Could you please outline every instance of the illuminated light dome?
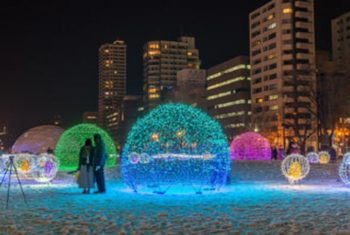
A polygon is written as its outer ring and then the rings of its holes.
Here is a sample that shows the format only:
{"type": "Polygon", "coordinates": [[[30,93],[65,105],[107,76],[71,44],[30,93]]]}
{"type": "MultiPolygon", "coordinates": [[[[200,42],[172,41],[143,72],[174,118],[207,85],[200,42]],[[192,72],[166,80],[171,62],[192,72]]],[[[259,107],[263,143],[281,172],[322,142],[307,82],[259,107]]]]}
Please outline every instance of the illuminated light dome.
{"type": "Polygon", "coordinates": [[[330,160],[330,156],[328,152],[326,151],[322,151],[320,152],[319,153],[319,163],[324,164],[328,164],[330,160]]]}
{"type": "Polygon", "coordinates": [[[108,156],[106,167],[111,167],[115,165],[116,152],[116,148],[112,139],[107,132],[93,124],[79,124],[69,129],[64,132],[58,142],[55,150],[55,154],[58,159],[60,163],[59,170],[69,171],[78,169],[79,153],[81,148],[85,143],[86,139],[90,138],[93,141],[94,134],[100,134],[105,145],[108,156]]]}
{"type": "Polygon", "coordinates": [[[309,152],[306,157],[310,164],[311,163],[319,163],[319,155],[315,152],[309,152]]]}
{"type": "Polygon", "coordinates": [[[165,104],[157,107],[135,123],[128,135],[126,143],[123,149],[121,164],[121,168],[122,178],[131,189],[136,192],[165,194],[163,193],[192,192],[201,193],[205,190],[219,190],[221,186],[225,184],[230,168],[230,160],[227,145],[227,140],[220,125],[216,121],[200,110],[191,106],[183,104],[165,104]]]}
{"type": "Polygon", "coordinates": [[[38,154],[47,152],[49,149],[54,150],[57,142],[59,138],[64,131],[65,130],[57,126],[49,125],[45,125],[36,127],[30,129],[24,133],[17,139],[12,147],[12,152],[17,153],[27,153],[38,154]]]}
{"type": "Polygon", "coordinates": [[[346,186],[350,186],[350,152],[349,152],[345,154],[341,163],[339,166],[338,172],[341,179],[346,186]]]}
{"type": "Polygon", "coordinates": [[[261,135],[255,132],[246,132],[235,137],[231,143],[230,147],[231,157],[232,160],[271,160],[271,147],[267,139],[261,135]]]}
{"type": "Polygon", "coordinates": [[[307,176],[310,170],[310,165],[308,161],[304,156],[297,154],[293,154],[289,155],[282,161],[281,168],[283,174],[288,180],[290,184],[293,184],[299,182],[299,181],[307,176]]]}

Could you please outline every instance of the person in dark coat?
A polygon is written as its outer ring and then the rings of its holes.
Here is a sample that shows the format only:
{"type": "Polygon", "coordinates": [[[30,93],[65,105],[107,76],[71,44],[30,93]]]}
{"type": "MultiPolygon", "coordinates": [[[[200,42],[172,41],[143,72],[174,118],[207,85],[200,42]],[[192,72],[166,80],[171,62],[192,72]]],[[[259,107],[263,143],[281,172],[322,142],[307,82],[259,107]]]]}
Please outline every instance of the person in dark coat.
{"type": "Polygon", "coordinates": [[[274,145],[271,149],[271,156],[272,160],[277,160],[277,156],[278,152],[277,154],[277,149],[274,145]]]}
{"type": "Polygon", "coordinates": [[[334,147],[332,147],[329,149],[329,153],[331,162],[335,163],[337,159],[337,155],[336,151],[334,147]]]}
{"type": "Polygon", "coordinates": [[[79,187],[84,189],[83,193],[85,194],[89,194],[90,193],[90,189],[94,187],[94,179],[93,158],[94,150],[93,148],[91,139],[86,139],[85,144],[81,149],[79,155],[79,163],[78,167],[79,175],[78,181],[79,187]]]}
{"type": "Polygon", "coordinates": [[[104,166],[107,159],[107,154],[105,148],[105,146],[101,137],[101,135],[95,133],[94,138],[95,145],[94,158],[94,172],[98,190],[93,193],[105,193],[106,191],[105,185],[104,166]]]}

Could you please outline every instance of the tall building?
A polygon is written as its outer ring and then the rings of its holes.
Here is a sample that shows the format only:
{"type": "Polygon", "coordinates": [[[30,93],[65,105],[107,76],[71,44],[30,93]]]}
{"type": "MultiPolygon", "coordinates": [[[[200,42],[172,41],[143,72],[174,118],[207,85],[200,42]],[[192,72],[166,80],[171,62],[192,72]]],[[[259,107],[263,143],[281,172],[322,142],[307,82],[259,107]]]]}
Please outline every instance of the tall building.
{"type": "Polygon", "coordinates": [[[316,83],[315,64],[314,10],[313,0],[273,0],[252,12],[249,17],[250,23],[250,51],[251,73],[252,120],[257,129],[272,142],[286,146],[286,139],[293,139],[304,145],[311,146],[316,146],[316,119],[314,114],[316,113],[315,96],[316,83]]]}
{"type": "Polygon", "coordinates": [[[83,123],[97,124],[96,125],[98,124],[98,112],[84,112],[82,118],[83,123]]]}
{"type": "Polygon", "coordinates": [[[126,78],[127,74],[126,69],[126,51],[127,47],[123,40],[117,40],[112,43],[103,44],[99,49],[99,101],[98,106],[99,120],[99,124],[107,130],[116,141],[116,139],[118,126],[121,119],[121,106],[123,98],[126,94],[126,78]]]}
{"type": "Polygon", "coordinates": [[[216,119],[220,121],[229,139],[231,139],[236,135],[251,128],[250,123],[251,108],[250,87],[250,71],[249,58],[246,56],[239,56],[215,66],[207,70],[206,78],[207,82],[207,100],[208,112],[216,119]]]}
{"type": "Polygon", "coordinates": [[[348,12],[332,20],[331,24],[332,26],[332,45],[333,59],[336,65],[338,70],[345,73],[350,74],[350,12],[348,12]]]}
{"type": "Polygon", "coordinates": [[[200,108],[205,110],[206,108],[206,71],[202,69],[193,69],[187,68],[181,70],[177,72],[177,80],[176,85],[173,90],[165,99],[174,102],[181,102],[189,104],[200,108]]]}
{"type": "Polygon", "coordinates": [[[143,60],[144,64],[144,72],[143,70],[144,82],[143,87],[144,95],[143,99],[148,107],[153,107],[163,101],[167,93],[176,86],[177,72],[185,68],[199,68],[200,66],[199,53],[195,46],[195,38],[191,37],[181,37],[176,41],[151,41],[146,43],[143,48],[144,52],[143,60]]]}
{"type": "Polygon", "coordinates": [[[125,142],[129,131],[134,123],[136,122],[137,118],[141,117],[143,113],[142,98],[141,96],[130,95],[126,95],[123,99],[122,106],[122,114],[120,127],[118,131],[118,146],[122,146],[125,142]]]}

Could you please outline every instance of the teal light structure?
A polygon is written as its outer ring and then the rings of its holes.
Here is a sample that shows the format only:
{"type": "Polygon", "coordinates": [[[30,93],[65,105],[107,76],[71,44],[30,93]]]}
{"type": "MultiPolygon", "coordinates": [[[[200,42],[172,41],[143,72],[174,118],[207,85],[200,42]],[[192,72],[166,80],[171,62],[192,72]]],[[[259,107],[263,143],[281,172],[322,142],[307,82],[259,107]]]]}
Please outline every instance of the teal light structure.
{"type": "Polygon", "coordinates": [[[108,156],[108,159],[106,163],[106,167],[111,167],[115,165],[115,159],[117,155],[115,145],[112,139],[107,132],[97,126],[93,124],[78,124],[65,131],[61,136],[56,145],[55,154],[58,159],[60,163],[59,170],[64,171],[69,171],[77,169],[79,160],[79,155],[80,149],[85,143],[85,139],[89,138],[93,141],[94,134],[100,134],[105,145],[108,156]]]}
{"type": "Polygon", "coordinates": [[[150,192],[162,194],[172,190],[182,191],[193,190],[197,193],[201,193],[205,190],[218,190],[226,182],[227,176],[230,170],[230,159],[228,149],[227,139],[219,123],[202,111],[194,107],[185,104],[177,103],[171,103],[158,106],[136,122],[128,134],[126,143],[122,151],[121,168],[121,174],[125,183],[131,187],[135,192],[150,192]]]}

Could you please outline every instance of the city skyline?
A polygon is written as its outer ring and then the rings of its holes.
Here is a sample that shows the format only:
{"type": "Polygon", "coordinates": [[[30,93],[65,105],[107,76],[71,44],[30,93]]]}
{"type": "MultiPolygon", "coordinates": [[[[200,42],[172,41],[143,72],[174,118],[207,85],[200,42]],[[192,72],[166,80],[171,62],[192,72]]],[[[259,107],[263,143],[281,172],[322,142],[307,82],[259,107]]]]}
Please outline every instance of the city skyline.
{"type": "MultiPolygon", "coordinates": [[[[152,6],[135,8],[128,6],[122,6],[122,11],[117,12],[118,4],[95,5],[63,2],[49,3],[41,1],[34,3],[23,1],[11,4],[4,4],[0,7],[3,30],[5,36],[1,39],[3,48],[2,69],[0,73],[4,86],[1,102],[3,113],[0,118],[0,124],[9,126],[9,131],[18,136],[23,131],[36,125],[48,123],[55,115],[60,114],[68,126],[81,121],[82,112],[97,110],[98,84],[98,48],[104,43],[122,38],[128,46],[128,94],[142,95],[142,46],[149,40],[171,40],[182,35],[188,35],[196,38],[196,47],[200,50],[202,63],[201,68],[206,69],[236,56],[249,54],[249,13],[269,1],[261,0],[253,3],[240,1],[235,10],[223,6],[195,5],[184,8],[181,2],[163,3],[152,9],[152,6]]],[[[336,17],[350,10],[350,3],[338,0],[339,4],[332,4],[326,1],[315,1],[316,44],[317,48],[331,50],[331,19],[336,17]]]]}

